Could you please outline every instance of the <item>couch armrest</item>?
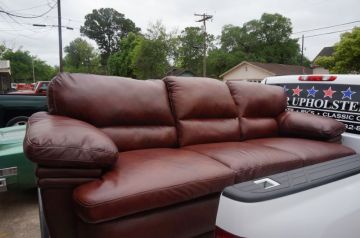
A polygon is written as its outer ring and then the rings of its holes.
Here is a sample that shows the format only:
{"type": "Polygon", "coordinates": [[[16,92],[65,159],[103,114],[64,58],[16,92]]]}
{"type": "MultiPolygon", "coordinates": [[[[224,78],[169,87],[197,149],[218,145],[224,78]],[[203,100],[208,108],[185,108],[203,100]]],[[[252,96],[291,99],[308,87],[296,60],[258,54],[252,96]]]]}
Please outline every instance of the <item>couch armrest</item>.
{"type": "Polygon", "coordinates": [[[110,138],[97,128],[85,122],[78,120],[62,116],[50,115],[45,112],[40,112],[32,115],[29,119],[27,126],[26,134],[24,140],[24,151],[27,157],[32,161],[40,165],[48,167],[93,168],[101,168],[110,167],[115,162],[118,150],[116,146],[110,138]]]}
{"type": "Polygon", "coordinates": [[[327,140],[335,138],[341,135],[346,129],[344,124],[334,119],[323,117],[305,113],[297,112],[283,112],[277,117],[277,121],[279,126],[279,131],[280,135],[287,136],[291,136],[315,139],[327,140]]]}

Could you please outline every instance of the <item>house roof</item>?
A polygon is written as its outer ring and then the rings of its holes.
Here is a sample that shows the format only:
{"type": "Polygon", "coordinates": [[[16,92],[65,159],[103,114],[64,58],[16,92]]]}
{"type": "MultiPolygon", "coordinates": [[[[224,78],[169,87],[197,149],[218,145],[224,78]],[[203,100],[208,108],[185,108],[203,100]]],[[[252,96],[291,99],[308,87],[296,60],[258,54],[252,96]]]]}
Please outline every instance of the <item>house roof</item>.
{"type": "Polygon", "coordinates": [[[316,59],[317,57],[324,56],[329,56],[333,55],[334,51],[334,47],[324,47],[318,54],[315,58],[316,59]]]}
{"type": "Polygon", "coordinates": [[[191,74],[195,76],[195,74],[191,71],[186,69],[178,68],[173,68],[173,69],[167,72],[166,75],[169,76],[180,76],[186,73],[187,73],[191,74]]]}
{"type": "Polygon", "coordinates": [[[295,65],[278,64],[274,63],[268,63],[252,62],[244,61],[219,76],[222,77],[230,73],[236,69],[244,64],[248,64],[267,72],[275,76],[282,75],[291,75],[308,74],[312,74],[312,69],[307,67],[295,65]]]}
{"type": "Polygon", "coordinates": [[[312,63],[313,65],[314,63],[318,57],[327,56],[332,56],[334,52],[334,47],[324,47],[313,60],[312,63]]]}

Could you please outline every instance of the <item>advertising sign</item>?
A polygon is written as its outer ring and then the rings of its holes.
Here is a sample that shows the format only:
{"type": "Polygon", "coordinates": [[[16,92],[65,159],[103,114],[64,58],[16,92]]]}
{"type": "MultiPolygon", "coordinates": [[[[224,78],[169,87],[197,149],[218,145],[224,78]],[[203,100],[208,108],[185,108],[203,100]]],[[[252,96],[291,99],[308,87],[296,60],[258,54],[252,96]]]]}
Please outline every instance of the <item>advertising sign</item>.
{"type": "Polygon", "coordinates": [[[360,85],[326,84],[321,84],[304,83],[300,84],[282,84],[277,86],[282,86],[287,94],[288,99],[288,111],[298,111],[331,118],[335,119],[344,123],[349,133],[360,134],[360,85]]]}

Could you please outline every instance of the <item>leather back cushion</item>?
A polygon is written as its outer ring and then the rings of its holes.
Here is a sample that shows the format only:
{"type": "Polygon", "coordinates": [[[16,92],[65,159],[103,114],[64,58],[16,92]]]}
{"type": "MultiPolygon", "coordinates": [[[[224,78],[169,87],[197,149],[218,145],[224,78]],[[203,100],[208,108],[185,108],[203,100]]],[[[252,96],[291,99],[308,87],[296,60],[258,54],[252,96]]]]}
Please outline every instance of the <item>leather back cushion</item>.
{"type": "Polygon", "coordinates": [[[234,99],[239,111],[240,125],[242,133],[240,138],[244,140],[248,139],[264,137],[278,136],[278,126],[275,118],[286,109],[287,104],[286,95],[281,87],[238,81],[227,81],[228,86],[234,99]]]}
{"type": "Polygon", "coordinates": [[[172,106],[173,113],[177,121],[179,142],[181,146],[217,142],[236,141],[240,141],[240,130],[237,109],[233,99],[228,88],[223,82],[213,79],[207,78],[185,77],[166,77],[165,80],[169,93],[170,102],[172,106]]]}
{"type": "Polygon", "coordinates": [[[175,123],[171,113],[167,92],[164,82],[160,80],[137,80],[126,78],[85,74],[73,74],[63,73],[56,76],[51,82],[49,86],[48,97],[49,111],[51,114],[62,115],[81,120],[91,124],[99,128],[109,136],[115,143],[120,151],[144,148],[161,147],[173,147],[177,145],[175,123]]]}

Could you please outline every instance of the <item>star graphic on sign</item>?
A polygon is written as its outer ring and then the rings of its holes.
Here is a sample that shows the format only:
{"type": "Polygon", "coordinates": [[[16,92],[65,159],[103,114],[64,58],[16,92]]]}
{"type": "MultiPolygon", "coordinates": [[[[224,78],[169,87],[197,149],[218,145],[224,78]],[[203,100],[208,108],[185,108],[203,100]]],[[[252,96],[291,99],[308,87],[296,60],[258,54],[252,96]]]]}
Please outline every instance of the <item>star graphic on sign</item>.
{"type": "Polygon", "coordinates": [[[315,94],[320,90],[315,90],[314,85],[312,88],[307,90],[308,94],[307,97],[311,96],[314,97],[315,97],[315,94]]]}
{"type": "Polygon", "coordinates": [[[327,90],[323,90],[324,94],[324,98],[328,97],[331,98],[333,97],[333,94],[337,91],[333,90],[332,91],[331,85],[327,90]]]}
{"type": "Polygon", "coordinates": [[[285,92],[289,91],[289,90],[286,86],[285,84],[283,87],[283,88],[285,92]]]}
{"type": "Polygon", "coordinates": [[[350,86],[346,91],[341,91],[343,95],[342,99],[343,99],[347,98],[351,100],[352,95],[356,93],[355,91],[351,91],[351,90],[350,86]]]}
{"type": "Polygon", "coordinates": [[[293,97],[295,95],[300,96],[301,91],[303,91],[303,89],[300,89],[298,85],[295,89],[292,89],[293,93],[293,97]]]}

